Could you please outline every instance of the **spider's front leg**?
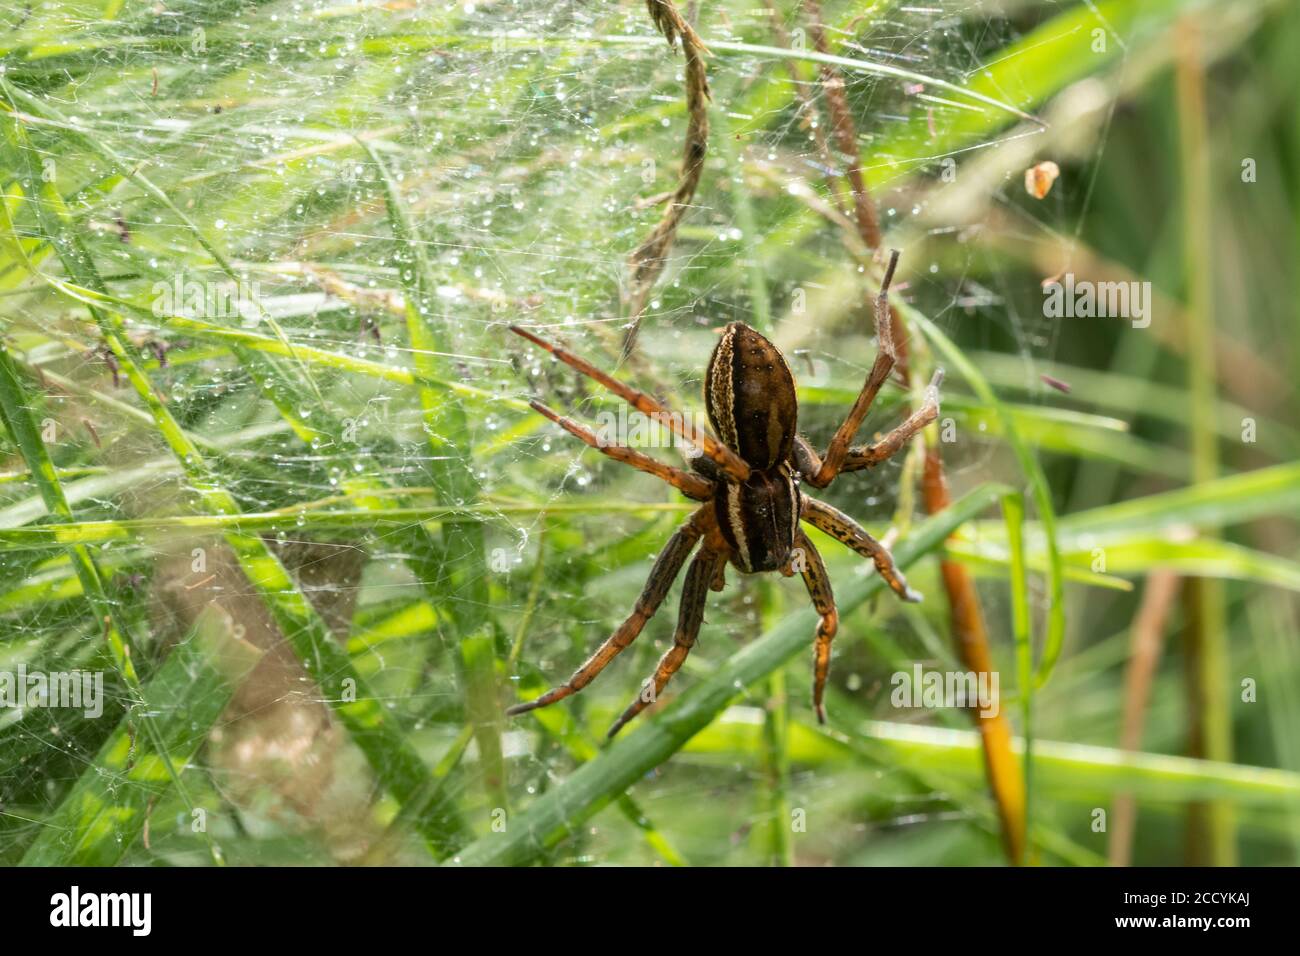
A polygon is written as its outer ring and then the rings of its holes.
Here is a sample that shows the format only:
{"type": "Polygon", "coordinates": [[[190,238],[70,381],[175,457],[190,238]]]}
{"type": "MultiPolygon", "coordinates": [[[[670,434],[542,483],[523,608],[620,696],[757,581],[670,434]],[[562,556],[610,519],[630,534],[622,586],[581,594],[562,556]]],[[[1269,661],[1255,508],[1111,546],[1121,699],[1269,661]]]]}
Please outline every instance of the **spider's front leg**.
{"type": "Polygon", "coordinates": [[[707,542],[704,549],[696,556],[687,572],[679,607],[679,617],[673,645],[662,657],[652,677],[646,681],[640,693],[608,731],[607,736],[612,738],[626,724],[657,698],[685,660],[696,640],[703,618],[708,590],[717,577],[719,566],[725,564],[727,557],[726,552],[711,550],[707,542]]]}
{"type": "Polygon", "coordinates": [[[511,331],[544,349],[566,364],[600,384],[642,413],[666,426],[681,438],[690,442],[718,465],[720,469],[735,480],[744,481],[750,477],[750,466],[731,449],[706,432],[698,429],[683,415],[670,410],[655,398],[614,378],[575,354],[519,326],[510,326],[511,331]]]}
{"type": "Polygon", "coordinates": [[[878,346],[876,358],[860,393],[846,418],[834,435],[823,458],[819,459],[805,443],[801,470],[806,480],[816,488],[825,488],[831,483],[842,468],[848,449],[877,395],[893,368],[895,361],[888,302],[888,293],[899,257],[898,250],[893,250],[875,303],[875,324],[878,346]]]}
{"type": "Polygon", "coordinates": [[[863,556],[871,559],[885,583],[903,600],[912,603],[921,602],[921,594],[911,589],[896,565],[888,549],[846,514],[818,499],[803,494],[801,519],[821,530],[863,556]]]}
{"type": "Polygon", "coordinates": [[[675,487],[688,497],[702,501],[709,498],[713,489],[713,482],[700,475],[670,466],[632,448],[610,443],[586,426],[566,416],[562,416],[539,401],[533,400],[529,405],[536,411],[556,423],[592,448],[613,459],[655,476],[675,487]]]}
{"type": "MultiPolygon", "coordinates": [[[[869,444],[851,447],[846,452],[838,472],[843,473],[873,467],[897,454],[913,437],[937,419],[939,414],[939,388],[944,376],[943,369],[938,369],[926,389],[924,402],[906,419],[878,440],[869,444]]],[[[799,473],[811,482],[810,476],[816,476],[824,466],[822,460],[803,436],[795,436],[793,451],[794,462],[799,473]]]]}
{"type": "Polygon", "coordinates": [[[589,684],[613,659],[633,642],[663,601],[686,560],[704,532],[706,516],[710,514],[710,505],[693,513],[690,520],[675,533],[661,552],[631,615],[566,682],[533,700],[510,707],[505,713],[512,716],[552,704],[576,693],[589,684]]]}
{"type": "Polygon", "coordinates": [[[795,538],[795,547],[802,550],[803,565],[800,571],[810,598],[820,618],[815,637],[813,706],[819,722],[825,724],[826,716],[823,701],[825,686],[829,675],[832,641],[838,629],[838,614],[832,590],[831,582],[822,558],[809,538],[799,529],[795,538]]]}
{"type": "Polygon", "coordinates": [[[877,441],[865,446],[856,446],[848,450],[841,471],[846,472],[872,467],[890,458],[897,453],[918,433],[936,420],[939,414],[939,390],[944,374],[943,369],[938,369],[926,389],[925,401],[905,420],[877,441]]]}

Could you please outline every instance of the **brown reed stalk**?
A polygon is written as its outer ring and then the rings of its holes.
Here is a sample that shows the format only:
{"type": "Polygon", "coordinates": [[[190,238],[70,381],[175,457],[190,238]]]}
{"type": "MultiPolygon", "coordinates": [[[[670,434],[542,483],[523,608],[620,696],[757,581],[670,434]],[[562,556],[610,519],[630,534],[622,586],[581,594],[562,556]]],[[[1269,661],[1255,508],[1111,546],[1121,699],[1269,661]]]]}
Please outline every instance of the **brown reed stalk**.
{"type": "MultiPolygon", "coordinates": [[[[785,64],[791,78],[795,94],[800,104],[800,112],[806,117],[811,127],[810,131],[826,173],[825,178],[827,188],[835,207],[843,213],[847,213],[847,207],[834,171],[836,166],[824,128],[820,123],[816,122],[817,110],[811,93],[800,74],[795,58],[785,58],[785,64]]],[[[766,9],[770,11],[772,19],[772,30],[778,46],[787,49],[792,49],[791,38],[781,19],[775,0],[764,0],[766,9]]]]}
{"type": "MultiPolygon", "coordinates": [[[[1177,573],[1168,569],[1158,569],[1149,573],[1139,609],[1131,630],[1130,656],[1126,671],[1120,746],[1125,753],[1140,750],[1149,698],[1162,650],[1167,622],[1179,592],[1181,579],[1177,573]]],[[[1131,863],[1133,838],[1136,830],[1137,805],[1132,793],[1122,792],[1115,796],[1112,808],[1109,835],[1108,857],[1112,866],[1127,866],[1131,863]]]]}
{"type": "MultiPolygon", "coordinates": [[[[987,717],[974,707],[970,711],[980,734],[987,774],[1001,824],[1004,847],[1011,863],[1018,866],[1025,861],[1026,837],[1026,796],[1024,775],[1013,749],[1013,734],[1009,722],[999,709],[997,716],[987,717]]],[[[994,671],[991,652],[977,590],[969,570],[959,562],[944,557],[939,565],[950,608],[951,625],[958,653],[965,666],[976,673],[994,671]]],[[[923,498],[927,512],[937,515],[951,504],[941,457],[936,445],[927,443],[922,485],[923,498]]]]}
{"type": "MultiPolygon", "coordinates": [[[[856,217],[863,240],[873,250],[880,246],[881,236],[876,208],[867,189],[862,172],[856,130],[845,92],[845,84],[838,70],[833,64],[823,63],[821,67],[822,83],[837,150],[846,158],[845,177],[849,183],[854,199],[856,217]]],[[[818,54],[831,55],[818,0],[806,0],[804,5],[809,21],[809,33],[818,54]]]]}

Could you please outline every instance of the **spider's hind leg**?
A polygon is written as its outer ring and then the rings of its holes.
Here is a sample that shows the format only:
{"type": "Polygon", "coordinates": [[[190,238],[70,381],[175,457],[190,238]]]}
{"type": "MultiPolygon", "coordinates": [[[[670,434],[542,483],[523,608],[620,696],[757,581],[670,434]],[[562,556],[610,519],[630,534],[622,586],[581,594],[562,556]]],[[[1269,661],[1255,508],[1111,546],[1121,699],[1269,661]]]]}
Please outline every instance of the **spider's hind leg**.
{"type": "Polygon", "coordinates": [[[655,700],[681,666],[695,643],[703,618],[708,590],[716,575],[718,567],[726,563],[726,553],[711,550],[707,547],[696,556],[687,572],[680,603],[679,618],[673,645],[662,657],[653,675],[644,684],[639,694],[609,730],[607,736],[612,738],[625,725],[655,700]]]}
{"type": "Polygon", "coordinates": [[[686,560],[702,535],[701,516],[708,512],[700,508],[670,539],[660,554],[632,613],[619,627],[566,682],[535,699],[507,708],[507,715],[513,716],[555,703],[582,690],[620,653],[633,642],[663,601],[686,560]]]}
{"type": "MultiPolygon", "coordinates": [[[[926,390],[924,402],[909,417],[871,444],[848,447],[837,473],[844,473],[873,467],[893,457],[916,435],[938,418],[940,407],[938,390],[944,374],[941,369],[936,371],[926,390]]],[[[802,435],[795,435],[792,457],[797,472],[811,484],[816,484],[814,479],[822,472],[824,465],[822,458],[802,435]]]]}
{"type": "Polygon", "coordinates": [[[848,450],[841,471],[846,472],[872,467],[890,458],[901,450],[915,435],[937,419],[939,414],[939,399],[938,390],[943,378],[943,370],[939,369],[935,374],[927,388],[925,400],[909,417],[877,441],[865,446],[856,446],[848,450]]]}
{"type": "Polygon", "coordinates": [[[802,550],[803,560],[799,569],[811,600],[820,617],[815,638],[813,704],[819,723],[826,723],[826,717],[823,698],[830,667],[832,641],[838,629],[838,613],[834,600],[830,579],[822,558],[809,538],[800,529],[795,539],[795,547],[802,550]]]}
{"type": "Polygon", "coordinates": [[[830,484],[841,470],[851,442],[895,364],[895,352],[891,334],[891,324],[888,300],[888,294],[899,256],[898,251],[893,250],[875,304],[875,327],[878,344],[877,356],[860,392],[847,417],[834,434],[826,453],[819,461],[814,453],[815,468],[804,473],[805,479],[816,488],[824,488],[830,484]]]}

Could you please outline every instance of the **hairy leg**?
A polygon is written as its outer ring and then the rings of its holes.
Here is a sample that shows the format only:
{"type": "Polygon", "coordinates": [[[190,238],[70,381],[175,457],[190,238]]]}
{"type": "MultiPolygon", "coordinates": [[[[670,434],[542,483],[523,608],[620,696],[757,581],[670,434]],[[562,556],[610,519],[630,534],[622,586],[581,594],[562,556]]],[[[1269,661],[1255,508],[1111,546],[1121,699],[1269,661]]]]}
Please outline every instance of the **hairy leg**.
{"type": "Polygon", "coordinates": [[[821,556],[809,538],[800,530],[795,540],[795,548],[803,550],[803,565],[800,571],[810,598],[820,618],[815,637],[813,706],[820,723],[826,723],[826,717],[823,698],[830,667],[832,641],[838,629],[838,614],[834,600],[830,579],[821,556]]]}
{"type": "Polygon", "coordinates": [[[801,519],[823,531],[860,554],[872,560],[883,580],[902,599],[909,602],[920,602],[921,594],[909,588],[904,577],[895,564],[889,551],[848,516],[824,502],[804,495],[801,519]]]}
{"type": "Polygon", "coordinates": [[[597,368],[589,362],[519,326],[510,326],[511,331],[548,351],[561,361],[597,382],[626,401],[636,409],[660,422],[693,444],[716,463],[732,478],[742,481],[749,477],[751,467],[733,451],[705,432],[697,430],[683,415],[672,411],[648,394],[623,383],[597,368]]]}
{"type": "Polygon", "coordinates": [[[610,444],[589,428],[573,419],[559,414],[536,400],[529,402],[532,408],[556,423],[591,447],[609,457],[657,477],[673,486],[689,497],[701,501],[709,498],[713,489],[712,482],[700,475],[672,467],[636,450],[616,444],[610,444]]]}
{"type": "Polygon", "coordinates": [[[610,729],[607,736],[612,738],[626,724],[649,705],[655,701],[685,660],[696,640],[703,618],[707,594],[716,574],[717,566],[726,560],[725,553],[703,549],[693,560],[685,578],[679,609],[679,617],[673,645],[662,657],[652,677],[645,682],[641,691],[610,729]]]}
{"type": "Polygon", "coordinates": [[[856,446],[848,450],[841,471],[846,472],[872,467],[890,458],[897,453],[919,432],[937,419],[939,414],[939,402],[938,389],[943,377],[943,371],[938,369],[927,388],[925,402],[905,420],[877,441],[865,446],[856,446]]]}
{"type": "Polygon", "coordinates": [[[840,471],[850,444],[895,363],[888,302],[888,292],[897,264],[899,253],[893,250],[875,303],[875,324],[878,346],[876,358],[864,384],[848,415],[834,435],[818,468],[804,476],[814,487],[823,488],[829,485],[840,471]]]}
{"type": "Polygon", "coordinates": [[[582,690],[620,653],[634,641],[650,618],[654,615],[702,534],[701,515],[708,509],[701,509],[673,535],[658,557],[632,614],[565,683],[530,701],[510,707],[506,713],[512,716],[552,704],[582,690]]]}

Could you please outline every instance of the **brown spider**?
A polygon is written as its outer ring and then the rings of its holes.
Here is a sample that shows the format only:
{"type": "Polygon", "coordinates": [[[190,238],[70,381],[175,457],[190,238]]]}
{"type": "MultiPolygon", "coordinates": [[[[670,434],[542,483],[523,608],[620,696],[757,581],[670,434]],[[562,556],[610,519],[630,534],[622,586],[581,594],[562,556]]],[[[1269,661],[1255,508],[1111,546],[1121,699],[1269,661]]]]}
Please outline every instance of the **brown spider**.
{"type": "Polygon", "coordinates": [[[823,559],[798,524],[801,519],[873,561],[884,582],[904,601],[920,601],[920,595],[909,588],[887,549],[844,513],[799,491],[800,481],[825,489],[839,473],[872,467],[896,454],[915,434],[937,418],[940,370],[931,382],[924,405],[882,438],[866,446],[849,446],[895,362],[887,297],[899,254],[893,250],[876,302],[875,326],[880,348],[859,396],[821,458],[797,431],[797,402],[794,378],[781,352],[759,332],[738,321],[728,325],[709,359],[705,387],[707,414],[721,442],[644,393],[614,379],[577,356],[515,325],[510,329],[610,390],[641,412],[662,422],[697,449],[689,471],[671,467],[629,447],[611,444],[585,426],[533,400],[533,408],[603,454],[663,479],[692,499],[705,502],[672,537],[659,556],[631,615],[564,684],[507,711],[511,716],[555,703],[583,689],[622,651],[630,645],[656,611],[696,544],[704,542],[687,571],[673,646],[664,655],[643,690],[608,731],[610,737],[658,697],[693,647],[702,621],[707,590],[721,591],[728,561],[744,574],[777,571],[789,576],[799,570],[820,620],[815,639],[813,704],[819,721],[825,723],[823,699],[838,616],[823,559]]]}

